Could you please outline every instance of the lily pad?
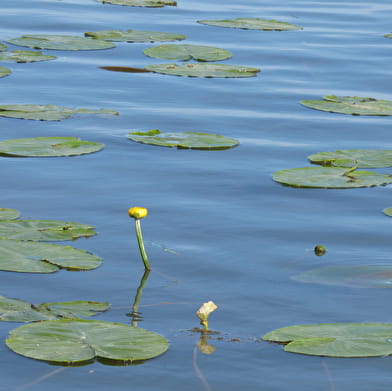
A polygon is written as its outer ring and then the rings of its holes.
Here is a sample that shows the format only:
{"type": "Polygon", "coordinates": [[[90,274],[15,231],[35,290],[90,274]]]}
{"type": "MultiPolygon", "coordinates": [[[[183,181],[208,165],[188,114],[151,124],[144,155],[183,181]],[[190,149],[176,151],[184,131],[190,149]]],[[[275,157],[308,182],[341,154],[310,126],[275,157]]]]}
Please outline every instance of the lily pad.
{"type": "Polygon", "coordinates": [[[53,320],[62,318],[73,319],[77,319],[81,316],[86,317],[93,316],[100,312],[106,311],[109,307],[109,303],[102,303],[90,301],[79,301],[44,303],[37,306],[22,300],[8,298],[0,295],[0,321],[17,322],[29,322],[47,320],[53,320]]]}
{"type": "Polygon", "coordinates": [[[174,60],[180,60],[187,61],[193,59],[197,61],[217,61],[224,60],[232,56],[232,52],[222,49],[213,47],[196,45],[182,44],[178,45],[170,44],[165,45],[161,45],[154,47],[147,48],[142,52],[147,56],[161,59],[174,60]]]}
{"type": "Polygon", "coordinates": [[[257,18],[233,18],[235,19],[217,20],[199,20],[198,23],[204,24],[212,26],[244,29],[261,30],[271,31],[274,30],[282,31],[295,30],[300,30],[304,28],[293,24],[273,20],[269,20],[257,18]]]}
{"type": "Polygon", "coordinates": [[[301,101],[301,104],[307,107],[318,110],[337,113],[356,115],[383,116],[387,116],[392,115],[392,101],[384,100],[378,100],[373,98],[363,97],[355,97],[346,96],[340,97],[333,95],[328,95],[323,97],[323,100],[305,100],[301,101]]]}
{"type": "Polygon", "coordinates": [[[105,4],[109,4],[125,6],[145,7],[149,7],[160,8],[166,6],[166,5],[171,6],[176,6],[177,2],[176,1],[168,0],[97,0],[97,1],[105,4]]]}
{"type": "Polygon", "coordinates": [[[375,172],[359,170],[352,171],[342,167],[306,167],[302,168],[296,168],[283,170],[273,173],[273,180],[288,186],[303,188],[322,188],[339,189],[350,188],[369,187],[389,184],[392,183],[392,176],[380,174],[375,172]]]}
{"type": "Polygon", "coordinates": [[[351,167],[356,166],[360,168],[373,168],[392,167],[392,150],[339,150],[332,152],[322,152],[308,156],[308,158],[311,163],[327,166],[342,167],[351,167]]]}
{"type": "Polygon", "coordinates": [[[132,132],[128,134],[128,138],[134,141],[146,144],[168,147],[176,147],[180,149],[218,150],[228,149],[236,146],[240,143],[237,140],[219,135],[198,132],[162,133],[159,130],[155,129],[147,132],[132,132]]]}
{"type": "Polygon", "coordinates": [[[52,362],[69,364],[89,361],[95,358],[99,358],[127,362],[150,359],[163,354],[168,348],[168,341],[158,334],[139,328],[119,323],[88,320],[55,320],[28,324],[17,328],[11,331],[6,343],[9,348],[19,354],[30,358],[52,362]]]}
{"type": "Polygon", "coordinates": [[[144,42],[167,41],[171,41],[182,40],[186,39],[186,36],[181,34],[161,32],[142,31],[130,29],[125,31],[112,30],[91,32],[86,32],[85,36],[91,37],[97,39],[101,39],[109,41],[128,42],[144,42]]]}
{"type": "Polygon", "coordinates": [[[392,38],[392,34],[385,34],[384,37],[388,38],[392,38]]]}
{"type": "Polygon", "coordinates": [[[260,69],[241,66],[222,64],[191,63],[191,64],[182,65],[170,64],[156,64],[145,66],[145,69],[158,73],[180,76],[197,77],[219,77],[228,78],[249,77],[256,76],[260,69]]]}
{"type": "Polygon", "coordinates": [[[95,235],[94,227],[88,225],[71,222],[48,220],[14,220],[10,221],[0,221],[0,239],[9,239],[35,241],[55,241],[74,240],[80,237],[89,237],[95,235]]]}
{"type": "Polygon", "coordinates": [[[107,109],[103,109],[93,110],[84,108],[74,109],[53,105],[19,104],[10,104],[6,105],[0,105],[0,116],[23,119],[57,121],[67,118],[75,114],[105,114],[118,115],[119,113],[115,111],[107,109]]]}
{"type": "Polygon", "coordinates": [[[0,220],[12,220],[16,219],[20,216],[20,212],[17,210],[16,209],[0,208],[0,220]]]}
{"type": "Polygon", "coordinates": [[[5,67],[0,66],[0,78],[3,77],[7,76],[13,72],[9,69],[5,67]]]}
{"type": "Polygon", "coordinates": [[[383,212],[385,215],[392,217],[392,207],[391,207],[384,209],[383,212]]]}
{"type": "Polygon", "coordinates": [[[0,156],[39,157],[76,156],[96,152],[103,149],[104,145],[96,142],[84,141],[74,137],[38,137],[36,138],[31,138],[7,140],[0,142],[0,156]]]}
{"type": "Polygon", "coordinates": [[[34,34],[32,35],[24,35],[21,37],[7,40],[8,43],[19,46],[28,47],[36,49],[68,50],[72,51],[79,50],[94,50],[107,49],[115,47],[115,44],[104,40],[94,39],[88,37],[84,37],[64,35],[46,35],[34,34]]]}
{"type": "Polygon", "coordinates": [[[41,243],[28,241],[10,240],[0,240],[0,270],[7,271],[29,273],[53,273],[63,268],[71,270],[89,270],[97,268],[102,263],[102,259],[86,251],[74,248],[70,246],[64,246],[55,244],[41,243]]]}
{"type": "Polygon", "coordinates": [[[41,54],[43,53],[38,51],[36,52],[32,51],[18,50],[8,52],[4,52],[0,54],[0,61],[8,61],[20,63],[33,62],[52,60],[58,58],[55,56],[45,55],[41,54]]]}
{"type": "Polygon", "coordinates": [[[392,288],[392,265],[378,265],[348,266],[340,265],[338,266],[331,266],[307,271],[292,277],[295,280],[301,282],[330,285],[347,286],[357,288],[392,288]]]}
{"type": "Polygon", "coordinates": [[[0,43],[0,52],[7,51],[8,49],[9,48],[5,45],[0,43]]]}
{"type": "Polygon", "coordinates": [[[284,350],[289,352],[310,355],[337,357],[370,357],[392,355],[392,324],[374,323],[348,323],[324,324],[292,326],[275,330],[264,335],[261,339],[265,340],[287,344],[284,350]]]}

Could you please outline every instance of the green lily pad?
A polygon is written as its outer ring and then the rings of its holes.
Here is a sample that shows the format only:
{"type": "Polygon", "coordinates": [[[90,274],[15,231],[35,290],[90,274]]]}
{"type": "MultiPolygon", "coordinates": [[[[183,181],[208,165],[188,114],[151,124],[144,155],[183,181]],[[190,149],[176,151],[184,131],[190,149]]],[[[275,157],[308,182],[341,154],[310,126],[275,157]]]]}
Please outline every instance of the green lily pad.
{"type": "Polygon", "coordinates": [[[392,355],[392,324],[372,323],[337,323],[335,324],[326,324],[304,325],[287,327],[275,330],[264,335],[261,339],[265,340],[287,344],[284,350],[289,352],[310,355],[338,357],[370,357],[392,355]]]}
{"type": "Polygon", "coordinates": [[[16,209],[0,208],[0,220],[12,220],[16,219],[20,216],[20,212],[17,210],[16,209]]]}
{"type": "Polygon", "coordinates": [[[52,362],[69,364],[89,361],[97,357],[105,359],[127,362],[150,359],[163,354],[168,348],[168,341],[158,334],[139,328],[119,323],[88,320],[53,320],[33,323],[19,327],[11,331],[6,343],[9,348],[19,354],[30,358],[52,362]]]}
{"type": "Polygon", "coordinates": [[[113,30],[90,32],[86,32],[85,36],[111,41],[126,42],[144,42],[167,41],[171,41],[182,40],[186,39],[186,36],[181,34],[161,32],[142,31],[130,29],[129,30],[123,31],[113,30]]]}
{"type": "Polygon", "coordinates": [[[380,174],[378,173],[369,171],[357,170],[353,171],[342,167],[306,167],[302,168],[296,168],[283,170],[273,173],[273,180],[288,186],[303,188],[322,188],[339,189],[350,188],[369,187],[389,184],[392,183],[392,176],[380,174]]]}
{"type": "Polygon", "coordinates": [[[0,321],[17,322],[29,322],[47,320],[53,320],[62,318],[73,319],[77,319],[81,316],[86,317],[93,316],[100,312],[106,311],[109,307],[109,303],[102,303],[90,301],[79,301],[44,303],[37,306],[22,300],[8,298],[0,295],[0,321]]]}
{"type": "Polygon", "coordinates": [[[97,1],[105,4],[109,4],[125,6],[145,7],[149,7],[160,8],[166,6],[166,5],[171,6],[176,6],[177,2],[176,1],[168,0],[97,0],[97,1]]]}
{"type": "Polygon", "coordinates": [[[0,66],[0,78],[3,77],[7,76],[13,72],[9,69],[5,67],[0,66]]]}
{"type": "Polygon", "coordinates": [[[8,49],[9,48],[5,45],[0,43],[0,52],[7,51],[8,49]]]}
{"type": "Polygon", "coordinates": [[[158,73],[180,76],[197,77],[219,77],[228,78],[249,77],[256,76],[260,69],[234,65],[220,64],[191,63],[186,65],[166,64],[157,64],[145,66],[145,69],[158,73]]]}
{"type": "Polygon", "coordinates": [[[82,237],[89,237],[95,235],[94,227],[88,225],[71,222],[48,220],[13,220],[9,221],[0,221],[0,239],[9,239],[35,241],[56,241],[73,240],[82,237]]]}
{"type": "Polygon", "coordinates": [[[36,52],[32,51],[18,50],[8,52],[4,52],[0,54],[0,61],[8,61],[20,63],[33,62],[52,60],[58,58],[55,56],[45,55],[41,54],[43,53],[38,51],[36,52]]]}
{"type": "Polygon", "coordinates": [[[280,22],[275,20],[270,20],[255,18],[233,18],[235,19],[219,20],[199,20],[198,23],[204,24],[212,26],[244,29],[261,30],[271,31],[272,30],[284,31],[293,30],[299,30],[303,29],[302,27],[292,24],[284,22],[280,22]]]}
{"type": "Polygon", "coordinates": [[[105,114],[118,115],[119,113],[113,110],[105,109],[92,110],[84,108],[74,109],[53,105],[19,104],[10,104],[8,105],[0,105],[0,116],[23,119],[57,121],[67,118],[75,114],[105,114]]]}
{"type": "Polygon", "coordinates": [[[232,56],[232,52],[222,49],[213,47],[196,45],[181,44],[177,45],[171,44],[161,45],[154,47],[147,48],[142,52],[147,56],[161,59],[174,60],[180,60],[187,61],[193,59],[197,61],[217,61],[224,60],[232,56]]]}
{"type": "Polygon", "coordinates": [[[384,37],[388,38],[392,38],[392,34],[385,34],[384,37]]]}
{"type": "Polygon", "coordinates": [[[323,100],[307,100],[301,101],[301,104],[307,107],[318,110],[337,113],[356,115],[383,116],[387,116],[392,115],[392,101],[384,100],[378,100],[373,98],[363,97],[352,97],[348,96],[340,97],[333,95],[328,95],[323,97],[323,100]]]}
{"type": "Polygon", "coordinates": [[[65,246],[54,244],[42,243],[29,241],[9,240],[4,239],[0,241],[0,270],[7,271],[27,273],[53,273],[63,268],[71,270],[89,270],[94,269],[101,265],[102,259],[86,251],[74,248],[70,246],[65,246]]]}
{"type": "Polygon", "coordinates": [[[383,212],[385,215],[392,217],[392,207],[391,207],[384,209],[383,212]]]}
{"type": "Polygon", "coordinates": [[[74,137],[38,137],[36,138],[31,138],[7,140],[0,142],[0,156],[39,157],[76,156],[96,152],[103,149],[104,145],[100,143],[84,141],[74,137]]]}
{"type": "Polygon", "coordinates": [[[219,135],[198,132],[162,133],[158,129],[154,129],[147,132],[132,132],[128,134],[128,138],[134,141],[146,144],[168,147],[176,147],[180,149],[218,150],[226,149],[234,147],[240,143],[237,140],[219,135]]]}
{"type": "Polygon", "coordinates": [[[322,152],[308,156],[308,158],[311,163],[327,166],[342,167],[351,167],[356,166],[360,168],[373,168],[392,167],[392,150],[339,150],[332,152],[322,152]]]}
{"type": "Polygon", "coordinates": [[[297,281],[308,283],[331,285],[346,286],[358,288],[392,288],[392,265],[376,265],[354,266],[346,266],[340,265],[338,266],[331,266],[307,271],[294,276],[291,278],[297,281]]]}
{"type": "Polygon", "coordinates": [[[31,35],[24,35],[21,37],[7,40],[8,43],[19,46],[28,47],[36,49],[68,50],[74,51],[77,50],[94,50],[107,49],[115,47],[115,44],[104,40],[96,39],[85,37],[62,35],[46,35],[35,34],[31,35]]]}

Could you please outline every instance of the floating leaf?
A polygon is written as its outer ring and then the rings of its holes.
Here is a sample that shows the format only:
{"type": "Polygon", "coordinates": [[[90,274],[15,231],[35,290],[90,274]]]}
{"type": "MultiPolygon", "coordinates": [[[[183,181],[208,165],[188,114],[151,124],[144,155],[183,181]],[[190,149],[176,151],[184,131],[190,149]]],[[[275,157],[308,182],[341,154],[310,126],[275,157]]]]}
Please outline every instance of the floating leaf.
{"type": "Polygon", "coordinates": [[[128,362],[150,359],[164,353],[168,348],[168,341],[158,334],[139,328],[117,323],[88,320],[55,320],[28,324],[17,328],[11,331],[6,343],[9,348],[17,353],[34,359],[67,364],[89,361],[98,358],[128,362]]]}
{"type": "Polygon", "coordinates": [[[73,156],[87,154],[99,151],[105,146],[103,144],[94,142],[84,141],[74,137],[38,137],[36,138],[32,138],[8,140],[0,142],[0,155],[7,156],[39,157],[73,156]]]}
{"type": "Polygon", "coordinates": [[[135,73],[147,73],[152,72],[152,71],[142,68],[129,67],[111,66],[102,66],[104,67],[100,67],[100,68],[105,70],[118,72],[135,73]]]}
{"type": "Polygon", "coordinates": [[[0,220],[12,220],[16,219],[20,216],[20,212],[17,210],[16,209],[0,208],[0,220]]]}
{"type": "Polygon", "coordinates": [[[375,172],[367,171],[352,171],[342,167],[306,167],[302,168],[296,168],[283,170],[273,173],[273,180],[282,184],[294,187],[311,188],[324,188],[337,189],[350,188],[369,187],[389,184],[392,183],[392,176],[380,174],[375,172]]]}
{"type": "Polygon", "coordinates": [[[388,38],[392,38],[392,34],[385,34],[384,37],[388,38]]]}
{"type": "Polygon", "coordinates": [[[160,45],[155,47],[151,47],[144,50],[143,53],[148,56],[157,58],[161,59],[174,60],[182,60],[187,61],[193,59],[197,61],[217,61],[224,60],[232,56],[232,52],[222,49],[213,47],[196,45],[182,44],[174,45],[176,44],[169,44],[165,45],[160,45]]]}
{"type": "Polygon", "coordinates": [[[346,167],[352,167],[356,165],[361,168],[371,168],[392,167],[392,150],[339,150],[332,152],[322,152],[308,156],[311,163],[318,164],[325,166],[346,167]]]}
{"type": "Polygon", "coordinates": [[[293,279],[301,282],[321,284],[346,286],[358,288],[392,288],[392,266],[388,265],[376,265],[354,266],[341,266],[331,266],[307,271],[292,277],[293,279]]]}
{"type": "Polygon", "coordinates": [[[198,23],[204,24],[212,26],[245,29],[265,30],[269,31],[273,30],[277,30],[281,31],[286,30],[301,30],[302,27],[292,24],[284,22],[280,22],[275,20],[270,20],[255,18],[233,18],[235,19],[219,20],[199,20],[198,23]]]}
{"type": "Polygon", "coordinates": [[[119,113],[115,111],[106,109],[91,110],[86,108],[74,109],[67,108],[59,106],[51,105],[19,104],[11,104],[9,105],[0,105],[0,116],[23,119],[40,120],[49,120],[54,121],[64,119],[76,114],[105,114],[118,115],[119,113]]]}
{"type": "Polygon", "coordinates": [[[125,6],[146,7],[153,7],[158,8],[163,7],[167,5],[171,6],[175,6],[177,5],[176,1],[168,0],[97,0],[97,1],[105,4],[109,4],[125,6]]]}
{"type": "Polygon", "coordinates": [[[384,208],[383,212],[385,215],[390,216],[392,217],[392,207],[390,207],[385,209],[384,208]]]}
{"type": "Polygon", "coordinates": [[[48,220],[14,220],[10,221],[0,221],[0,239],[9,239],[35,241],[56,241],[73,240],[82,237],[89,237],[95,235],[94,227],[88,225],[71,222],[48,220]]]}
{"type": "Polygon", "coordinates": [[[72,51],[77,50],[92,50],[107,49],[115,47],[115,44],[104,40],[94,39],[88,37],[84,37],[64,35],[46,35],[34,34],[32,35],[24,35],[21,37],[7,40],[8,43],[20,46],[28,47],[36,49],[70,50],[72,51]]]}
{"type": "Polygon", "coordinates": [[[17,322],[29,322],[47,320],[53,320],[63,318],[76,319],[80,316],[93,316],[100,312],[106,311],[109,307],[109,303],[103,303],[88,301],[80,301],[53,303],[44,303],[37,306],[24,301],[0,296],[0,321],[17,322]]]}
{"type": "Polygon", "coordinates": [[[111,41],[126,42],[144,42],[167,41],[171,41],[182,40],[186,39],[186,35],[172,33],[160,32],[142,31],[130,29],[125,31],[111,30],[91,32],[86,32],[85,36],[111,41]]]}
{"type": "Polygon", "coordinates": [[[7,51],[8,49],[6,45],[0,43],[0,52],[7,51]]]}
{"type": "Polygon", "coordinates": [[[128,138],[137,142],[159,146],[170,147],[176,147],[180,149],[220,150],[235,147],[240,143],[237,140],[219,135],[198,132],[162,133],[159,130],[155,129],[147,132],[132,132],[128,134],[128,138]]]}
{"type": "Polygon", "coordinates": [[[0,66],[0,78],[3,77],[7,76],[12,73],[11,70],[5,67],[0,66]]]}
{"type": "Polygon", "coordinates": [[[260,69],[241,66],[222,64],[210,64],[200,63],[192,64],[181,65],[171,64],[157,64],[145,66],[146,69],[157,73],[180,76],[199,77],[216,77],[231,78],[256,76],[260,69]]]}
{"type": "Polygon", "coordinates": [[[307,100],[301,101],[301,104],[307,107],[318,110],[337,113],[356,115],[361,115],[384,116],[392,115],[392,101],[384,100],[378,100],[373,98],[363,97],[352,97],[348,96],[340,97],[333,95],[328,95],[323,97],[323,100],[307,100]]]}
{"type": "Polygon", "coordinates": [[[9,240],[0,240],[0,270],[7,271],[30,273],[52,273],[57,271],[61,268],[73,270],[88,270],[97,268],[102,263],[102,259],[86,251],[74,248],[70,246],[65,246],[54,244],[43,243],[27,241],[9,240]]]}
{"type": "Polygon", "coordinates": [[[15,51],[5,52],[0,54],[0,61],[10,61],[19,63],[34,62],[51,60],[56,59],[56,56],[44,55],[40,52],[29,51],[21,50],[13,50],[15,51]]]}
{"type": "Polygon", "coordinates": [[[320,324],[295,326],[287,327],[275,330],[264,335],[261,339],[265,340],[287,344],[283,350],[290,352],[310,355],[340,357],[368,357],[392,355],[392,324],[372,323],[337,323],[335,324],[320,324]]]}

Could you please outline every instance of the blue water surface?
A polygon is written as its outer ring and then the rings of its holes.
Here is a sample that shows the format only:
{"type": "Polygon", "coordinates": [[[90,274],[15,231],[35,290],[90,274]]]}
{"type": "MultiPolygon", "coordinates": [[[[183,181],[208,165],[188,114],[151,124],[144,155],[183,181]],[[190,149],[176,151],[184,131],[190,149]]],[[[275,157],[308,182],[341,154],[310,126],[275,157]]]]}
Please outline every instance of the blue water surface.
{"type": "MultiPolygon", "coordinates": [[[[60,367],[18,356],[0,343],[1,390],[61,391],[180,390],[248,391],[261,390],[378,391],[390,389],[392,357],[350,359],[326,358],[285,353],[282,346],[260,341],[260,336],[273,329],[297,324],[347,322],[392,322],[389,289],[361,289],[304,284],[289,278],[308,269],[332,265],[391,264],[391,219],[382,214],[382,209],[392,206],[391,186],[347,190],[295,189],[272,182],[272,174],[280,169],[308,166],[307,155],[340,149],[391,149],[391,118],[341,115],[312,110],[300,105],[302,99],[318,99],[327,94],[371,97],[391,100],[391,40],[382,36],[390,32],[392,6],[389,0],[360,1],[298,0],[191,1],[179,0],[177,7],[149,8],[115,6],[90,0],[2,0],[0,8],[0,42],[26,34],[65,34],[82,36],[87,31],[136,29],[180,33],[188,36],[186,43],[221,47],[234,53],[225,63],[261,68],[257,77],[233,79],[175,77],[150,73],[124,73],[104,71],[100,66],[143,66],[164,61],[144,56],[142,51],[153,43],[118,43],[115,49],[91,51],[43,51],[58,57],[55,61],[25,64],[3,63],[14,72],[1,80],[0,104],[27,103],[119,110],[120,116],[78,116],[57,123],[0,118],[1,140],[43,136],[73,136],[106,144],[100,153],[70,158],[2,158],[0,207],[20,209],[23,218],[66,220],[95,225],[99,235],[73,242],[72,246],[93,252],[105,259],[102,267],[90,272],[60,272],[50,275],[0,272],[1,295],[35,303],[77,300],[109,301],[113,308],[94,319],[130,323],[129,313],[143,270],[127,208],[137,205],[147,207],[151,213],[142,221],[146,246],[153,268],[143,292],[139,326],[166,336],[171,344],[166,354],[136,366],[108,366],[98,362],[83,367],[60,367]],[[165,131],[203,131],[234,137],[242,143],[236,148],[223,151],[176,150],[135,143],[126,138],[127,132],[154,129],[165,131]],[[196,23],[202,19],[226,19],[238,17],[255,17],[278,20],[301,25],[304,30],[284,32],[217,28],[196,23]],[[199,324],[195,312],[202,302],[212,300],[220,307],[210,318],[210,327],[222,333],[208,341],[217,348],[208,356],[195,348],[199,335],[188,331],[199,324]],[[327,247],[327,254],[319,258],[312,251],[318,243],[327,247]]],[[[3,342],[17,323],[0,323],[0,335],[3,342]]],[[[9,44],[11,50],[22,48],[9,44]]]]}

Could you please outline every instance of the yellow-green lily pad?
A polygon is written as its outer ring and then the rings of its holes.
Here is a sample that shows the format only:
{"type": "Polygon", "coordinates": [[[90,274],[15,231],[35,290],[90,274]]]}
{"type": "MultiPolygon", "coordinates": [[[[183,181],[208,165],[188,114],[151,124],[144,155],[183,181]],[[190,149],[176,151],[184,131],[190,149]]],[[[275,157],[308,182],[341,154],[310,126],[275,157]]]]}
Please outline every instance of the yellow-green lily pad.
{"type": "Polygon", "coordinates": [[[74,240],[80,237],[90,237],[96,234],[94,227],[84,224],[70,222],[51,220],[12,220],[8,221],[0,221],[0,239],[9,239],[33,241],[55,241],[74,240]]]}
{"type": "Polygon", "coordinates": [[[0,52],[7,51],[8,49],[9,48],[5,45],[1,43],[0,44],[0,52]]]}
{"type": "Polygon", "coordinates": [[[16,219],[20,216],[20,212],[18,210],[14,209],[4,208],[0,208],[0,220],[12,220],[16,219]]]}
{"type": "Polygon", "coordinates": [[[94,269],[101,265],[102,259],[95,255],[84,250],[78,249],[68,246],[30,241],[12,240],[4,239],[0,241],[0,270],[12,272],[31,273],[53,273],[63,268],[70,270],[89,270],[94,269]]]}
{"type": "Polygon", "coordinates": [[[37,120],[58,121],[69,117],[76,114],[103,114],[118,115],[119,113],[115,111],[107,109],[103,109],[93,110],[84,108],[74,109],[48,104],[47,105],[25,104],[8,104],[6,105],[0,105],[0,116],[13,118],[24,119],[37,120]]]}
{"type": "Polygon", "coordinates": [[[37,51],[16,50],[10,51],[0,53],[0,61],[16,62],[18,63],[35,62],[53,60],[57,58],[56,56],[44,55],[43,56],[42,52],[37,51]]]}
{"type": "Polygon", "coordinates": [[[101,39],[109,41],[128,42],[146,42],[167,41],[171,41],[182,40],[187,39],[185,35],[181,34],[162,32],[142,31],[130,29],[125,31],[113,30],[100,31],[92,32],[86,32],[85,36],[91,37],[97,39],[101,39]]]}
{"type": "Polygon", "coordinates": [[[387,207],[389,208],[385,208],[383,211],[384,214],[388,216],[392,217],[392,207],[387,207]]]}
{"type": "Polygon", "coordinates": [[[198,132],[169,132],[163,133],[156,129],[145,132],[132,132],[127,135],[129,139],[140,143],[168,147],[175,147],[181,149],[217,150],[221,150],[231,148],[239,145],[238,140],[214,134],[198,132]]]}
{"type": "Polygon", "coordinates": [[[11,70],[5,67],[0,66],[0,78],[3,77],[7,76],[12,73],[11,70]]]}
{"type": "Polygon", "coordinates": [[[296,168],[283,170],[273,173],[273,180],[282,184],[293,187],[304,188],[321,188],[338,189],[351,188],[368,187],[384,185],[392,183],[392,176],[380,174],[375,172],[360,170],[353,170],[342,167],[306,167],[302,168],[296,168]]]}
{"type": "Polygon", "coordinates": [[[207,46],[183,44],[166,44],[148,48],[143,51],[144,54],[150,57],[171,60],[180,60],[187,61],[193,59],[197,61],[218,61],[227,59],[233,56],[231,52],[223,49],[207,46]]]}
{"type": "Polygon", "coordinates": [[[308,158],[311,163],[327,166],[342,167],[351,167],[356,166],[360,168],[373,168],[392,167],[392,150],[339,150],[332,152],[321,152],[309,156],[308,158]]]}
{"type": "Polygon", "coordinates": [[[284,350],[288,352],[310,355],[337,357],[367,357],[386,356],[392,354],[392,324],[384,323],[347,323],[325,324],[321,323],[319,324],[301,325],[282,328],[269,332],[262,337],[263,340],[271,341],[286,344],[284,350]]]}
{"type": "Polygon", "coordinates": [[[105,4],[109,4],[125,6],[146,7],[160,8],[166,6],[166,5],[171,6],[176,6],[178,2],[171,0],[97,0],[97,1],[105,4]]]}
{"type": "Polygon", "coordinates": [[[20,355],[39,360],[58,363],[69,364],[87,362],[97,358],[126,362],[150,359],[160,355],[168,350],[168,341],[158,334],[140,328],[118,323],[90,320],[54,320],[32,323],[19,327],[11,331],[6,343],[9,348],[20,355]]]}
{"type": "Polygon", "coordinates": [[[109,49],[115,47],[115,44],[104,40],[94,39],[87,37],[64,35],[54,35],[33,34],[29,35],[24,35],[21,37],[7,40],[8,43],[20,46],[28,47],[36,49],[66,50],[74,51],[77,50],[92,50],[109,49]]]}
{"type": "Polygon", "coordinates": [[[92,153],[103,149],[104,145],[96,142],[84,141],[74,137],[38,137],[36,138],[31,138],[7,140],[0,142],[0,156],[27,157],[49,157],[70,156],[74,156],[92,153]]]}
{"type": "Polygon", "coordinates": [[[392,34],[385,34],[384,37],[388,38],[392,38],[392,34]]]}
{"type": "Polygon", "coordinates": [[[273,20],[269,20],[257,18],[233,18],[235,19],[215,20],[199,20],[198,23],[199,23],[211,26],[243,29],[262,30],[269,31],[276,30],[281,31],[296,30],[300,30],[304,28],[293,24],[273,20]]]}
{"type": "Polygon", "coordinates": [[[301,101],[301,104],[307,107],[318,110],[336,113],[356,115],[383,116],[387,116],[392,115],[392,101],[386,100],[378,100],[374,98],[352,96],[345,96],[341,97],[333,95],[325,95],[322,100],[305,100],[301,101]]]}
{"type": "Polygon", "coordinates": [[[232,78],[249,77],[256,76],[260,69],[241,66],[222,64],[191,63],[190,63],[185,65],[167,64],[156,64],[145,66],[145,69],[153,72],[177,76],[200,77],[204,77],[211,78],[215,77],[232,78]]]}

